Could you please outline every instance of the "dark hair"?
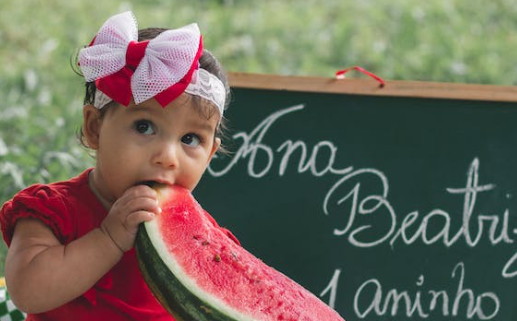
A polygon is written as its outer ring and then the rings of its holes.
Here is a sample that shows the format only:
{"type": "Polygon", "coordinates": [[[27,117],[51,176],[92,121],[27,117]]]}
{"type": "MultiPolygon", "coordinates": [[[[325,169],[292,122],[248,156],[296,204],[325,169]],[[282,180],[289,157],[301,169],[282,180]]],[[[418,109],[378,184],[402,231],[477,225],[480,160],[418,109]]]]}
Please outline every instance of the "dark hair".
{"type": "MultiPolygon", "coordinates": [[[[200,67],[211,73],[221,80],[226,90],[226,96],[224,109],[227,108],[231,98],[230,90],[226,74],[220,63],[210,51],[203,49],[203,51],[199,61],[200,67]]],[[[151,40],[163,32],[169,30],[165,28],[145,28],[138,31],[138,41],[151,40]]],[[[85,90],[84,105],[93,104],[96,90],[95,82],[85,82],[85,90]]],[[[214,112],[214,108],[210,105],[201,102],[201,97],[193,97],[198,103],[194,104],[200,108],[198,108],[200,113],[204,114],[207,118],[211,117],[214,112]]],[[[215,137],[223,138],[225,136],[226,128],[226,120],[223,115],[219,124],[216,130],[215,137]]],[[[88,147],[86,143],[81,128],[78,133],[79,139],[83,146],[88,147]]],[[[115,102],[111,102],[100,110],[102,117],[112,104],[116,104],[115,102]]],[[[225,148],[221,145],[219,152],[226,152],[225,148]]]]}

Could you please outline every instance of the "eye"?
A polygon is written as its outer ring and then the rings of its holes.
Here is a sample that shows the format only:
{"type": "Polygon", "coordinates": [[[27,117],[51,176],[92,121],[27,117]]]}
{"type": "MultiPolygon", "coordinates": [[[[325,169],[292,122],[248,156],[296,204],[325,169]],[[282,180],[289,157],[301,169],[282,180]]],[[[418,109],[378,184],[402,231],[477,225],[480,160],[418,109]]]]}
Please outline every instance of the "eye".
{"type": "Polygon", "coordinates": [[[133,125],[135,130],[139,133],[145,135],[151,135],[155,134],[155,131],[154,126],[152,122],[147,120],[138,120],[133,125]]]}
{"type": "Polygon", "coordinates": [[[195,134],[191,133],[184,135],[181,139],[182,143],[183,143],[192,147],[197,147],[201,142],[201,140],[199,136],[195,134]]]}

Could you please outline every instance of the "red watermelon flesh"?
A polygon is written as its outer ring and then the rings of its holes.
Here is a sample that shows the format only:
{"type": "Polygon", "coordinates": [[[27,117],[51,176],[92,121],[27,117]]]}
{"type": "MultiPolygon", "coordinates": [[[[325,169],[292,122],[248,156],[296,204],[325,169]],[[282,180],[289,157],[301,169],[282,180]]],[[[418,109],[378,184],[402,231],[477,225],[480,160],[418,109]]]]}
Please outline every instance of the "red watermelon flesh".
{"type": "MultiPolygon", "coordinates": [[[[203,310],[211,311],[216,310],[220,320],[234,320],[267,321],[280,320],[313,321],[344,321],[336,312],[307,290],[283,274],[269,266],[243,248],[228,230],[221,228],[215,221],[197,202],[188,190],[178,186],[170,188],[163,188],[159,190],[162,213],[152,221],[144,224],[151,242],[168,269],[191,294],[203,302],[203,310]]],[[[158,280],[154,279],[147,282],[167,282],[167,280],[158,280]]],[[[162,304],[169,305],[170,303],[161,298],[162,304]]]]}

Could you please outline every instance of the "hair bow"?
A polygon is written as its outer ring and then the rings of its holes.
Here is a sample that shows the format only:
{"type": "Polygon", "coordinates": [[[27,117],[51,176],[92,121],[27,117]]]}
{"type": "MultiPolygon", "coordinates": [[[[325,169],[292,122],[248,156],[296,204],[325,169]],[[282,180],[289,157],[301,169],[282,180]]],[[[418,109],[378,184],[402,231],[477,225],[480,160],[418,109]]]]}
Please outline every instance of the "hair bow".
{"type": "Polygon", "coordinates": [[[161,105],[165,106],[183,93],[191,81],[194,71],[198,69],[200,57],[203,49],[201,36],[197,24],[191,24],[178,29],[164,31],[155,38],[147,41],[138,42],[138,29],[136,19],[132,13],[128,11],[111,17],[104,24],[88,47],[81,49],[79,56],[79,64],[86,81],[95,81],[96,87],[105,94],[117,102],[128,106],[132,97],[137,104],[154,97],[161,105]]]}

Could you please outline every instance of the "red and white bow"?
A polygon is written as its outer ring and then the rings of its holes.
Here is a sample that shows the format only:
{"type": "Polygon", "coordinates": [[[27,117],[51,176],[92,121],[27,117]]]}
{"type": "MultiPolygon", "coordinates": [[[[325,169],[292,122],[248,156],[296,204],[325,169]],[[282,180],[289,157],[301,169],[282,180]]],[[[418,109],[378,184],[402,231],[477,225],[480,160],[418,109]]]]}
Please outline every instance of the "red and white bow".
{"type": "Polygon", "coordinates": [[[114,16],[108,19],[101,28],[89,47],[81,49],[79,56],[79,64],[86,81],[95,81],[96,87],[113,100],[126,106],[130,104],[131,98],[137,104],[154,97],[161,105],[165,106],[183,93],[191,82],[194,72],[198,69],[200,57],[203,49],[201,36],[197,24],[191,24],[178,29],[164,31],[153,40],[138,42],[138,29],[136,20],[133,14],[128,11],[114,16]]]}

